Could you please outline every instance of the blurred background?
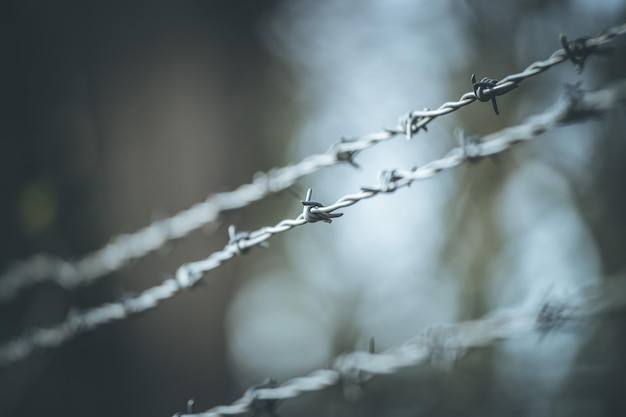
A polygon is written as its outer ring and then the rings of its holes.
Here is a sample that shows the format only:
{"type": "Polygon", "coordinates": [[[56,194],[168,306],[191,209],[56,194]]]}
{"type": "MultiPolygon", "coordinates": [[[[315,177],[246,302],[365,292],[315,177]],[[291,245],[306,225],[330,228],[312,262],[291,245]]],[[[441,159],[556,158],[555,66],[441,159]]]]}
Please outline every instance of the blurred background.
{"type": "MultiPolygon", "coordinates": [[[[343,136],[354,137],[395,125],[400,115],[455,99],[471,89],[470,74],[500,79],[559,49],[558,35],[591,36],[626,19],[624,1],[561,0],[494,2],[485,1],[327,0],[304,2],[279,0],[262,2],[190,1],[79,2],[5,1],[0,16],[4,52],[0,120],[0,270],[39,252],[74,260],[103,246],[115,235],[131,232],[252,179],[253,175],[325,150],[343,136]]],[[[37,354],[0,371],[0,415],[168,416],[185,409],[187,400],[194,397],[197,411],[234,401],[247,388],[272,375],[280,381],[326,366],[340,353],[364,348],[372,335],[379,351],[405,341],[430,325],[476,319],[490,312],[611,278],[626,271],[626,199],[623,192],[626,175],[626,113],[621,107],[599,121],[553,130],[535,142],[344,210],[345,216],[331,224],[307,225],[272,239],[268,250],[256,249],[205,276],[205,284],[175,297],[148,313],[80,335],[58,349],[37,354]]],[[[280,416],[551,415],[617,415],[625,411],[624,382],[625,315],[614,314],[565,332],[510,341],[472,352],[446,372],[424,365],[371,381],[360,403],[346,402],[338,387],[284,403],[280,416]]],[[[626,74],[626,41],[618,38],[614,55],[590,58],[581,76],[567,63],[524,82],[517,90],[499,99],[500,116],[494,115],[490,103],[477,103],[435,121],[411,141],[398,138],[358,154],[359,171],[345,163],[304,178],[295,187],[237,211],[223,213],[218,221],[87,287],[69,292],[47,283],[28,289],[0,307],[0,341],[64,320],[68,312],[110,302],[156,285],[183,263],[202,259],[228,242],[227,226],[250,230],[298,216],[306,189],[312,186],[314,199],[328,204],[364,185],[373,185],[381,169],[407,169],[442,156],[456,144],[452,131],[461,126],[470,135],[489,134],[543,111],[562,94],[564,85],[582,81],[583,89],[598,89],[626,74]]]]}

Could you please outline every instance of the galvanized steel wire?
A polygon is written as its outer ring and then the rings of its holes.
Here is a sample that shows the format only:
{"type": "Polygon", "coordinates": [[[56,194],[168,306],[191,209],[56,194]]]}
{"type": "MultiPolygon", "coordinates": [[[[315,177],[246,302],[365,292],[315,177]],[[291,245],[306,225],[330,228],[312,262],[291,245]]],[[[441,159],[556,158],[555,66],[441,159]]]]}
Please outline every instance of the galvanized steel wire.
{"type": "Polygon", "coordinates": [[[521,142],[534,139],[551,128],[596,117],[626,100],[626,79],[599,91],[586,93],[576,87],[568,88],[564,97],[548,110],[530,118],[523,123],[483,137],[469,140],[463,137],[459,146],[454,148],[444,157],[430,162],[418,168],[386,170],[380,173],[377,184],[361,188],[360,192],[343,196],[332,204],[326,205],[312,200],[312,190],[308,191],[304,200],[302,213],[293,219],[285,219],[272,226],[264,227],[251,232],[237,232],[232,226],[229,230],[230,239],[224,249],[215,252],[203,260],[187,263],[179,267],[174,276],[168,278],[161,284],[148,289],[134,297],[129,297],[121,301],[109,303],[81,312],[71,312],[65,321],[51,328],[32,330],[19,337],[0,346],[0,367],[27,357],[37,349],[56,347],[74,336],[113,321],[120,320],[156,307],[163,301],[183,290],[191,288],[198,284],[206,273],[217,268],[225,262],[255,246],[260,245],[275,235],[305,224],[321,221],[328,222],[341,214],[336,211],[381,194],[394,192],[418,180],[429,178],[443,171],[483,157],[499,153],[521,142]]]}
{"type": "Polygon", "coordinates": [[[484,78],[479,82],[472,81],[473,91],[463,94],[458,101],[447,102],[434,110],[413,111],[400,118],[398,126],[350,140],[344,139],[324,153],[308,156],[298,163],[256,174],[251,183],[244,184],[232,191],[214,194],[204,201],[165,219],[158,220],[134,233],[119,235],[102,248],[74,262],[44,255],[37,255],[11,267],[0,276],[0,302],[11,300],[22,289],[44,281],[53,281],[64,288],[70,289],[89,284],[164,246],[169,241],[180,238],[217,220],[220,212],[241,208],[291,186],[300,178],[324,168],[344,162],[356,165],[353,158],[359,152],[400,135],[410,138],[438,117],[457,110],[476,101],[492,101],[497,113],[496,97],[508,93],[521,82],[567,60],[572,61],[580,71],[588,55],[606,52],[601,46],[626,32],[626,23],[608,29],[594,38],[580,38],[571,42],[561,35],[562,49],[555,51],[547,60],[534,62],[521,72],[507,76],[500,81],[484,78]]]}

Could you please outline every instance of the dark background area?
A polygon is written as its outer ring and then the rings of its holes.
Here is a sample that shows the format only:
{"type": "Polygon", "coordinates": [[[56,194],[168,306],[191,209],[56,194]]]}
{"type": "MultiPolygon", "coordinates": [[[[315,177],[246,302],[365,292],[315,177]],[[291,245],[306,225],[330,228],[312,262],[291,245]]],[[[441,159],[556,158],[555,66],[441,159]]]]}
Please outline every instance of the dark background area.
{"type": "MultiPolygon", "coordinates": [[[[0,20],[3,56],[0,107],[0,270],[35,253],[47,253],[73,260],[104,245],[114,235],[135,231],[153,219],[171,215],[217,192],[230,190],[252,178],[253,174],[290,161],[285,151],[307,109],[298,108],[294,99],[300,80],[297,68],[267,46],[263,27],[284,1],[82,2],[13,1],[1,5],[0,20]]],[[[224,319],[234,293],[263,260],[260,251],[252,251],[243,262],[231,262],[209,276],[205,285],[173,298],[148,313],[80,335],[58,349],[42,352],[0,371],[0,415],[168,416],[185,409],[188,398],[195,398],[197,411],[233,401],[242,394],[228,362],[224,319]]],[[[308,396],[281,407],[281,415],[525,415],[533,413],[532,379],[526,387],[499,385],[493,375],[494,347],[467,356],[452,375],[440,375],[425,367],[374,380],[360,404],[346,403],[338,390],[308,396]]],[[[48,283],[24,291],[11,303],[0,305],[0,340],[9,340],[28,328],[49,326],[64,319],[72,308],[87,308],[140,291],[159,282],[182,263],[202,258],[226,244],[228,224],[264,225],[293,214],[300,202],[287,192],[235,212],[223,214],[218,222],[138,261],[94,285],[70,293],[48,283]]],[[[623,192],[626,175],[625,113],[622,108],[604,118],[590,172],[583,180],[569,173],[577,205],[589,227],[607,277],[626,271],[626,199],[623,192]]],[[[514,47],[516,35],[541,15],[555,20],[547,32],[557,32],[571,20],[587,21],[564,1],[518,2],[496,11],[488,1],[467,2],[475,14],[464,16],[468,42],[475,44],[474,54],[449,72],[460,92],[468,89],[466,73],[505,74],[523,67],[514,47]]],[[[554,409],[554,415],[618,415],[626,409],[622,394],[625,340],[623,314],[598,320],[554,409]]],[[[484,256],[495,257],[508,241],[495,230],[493,208],[509,176],[518,168],[504,155],[499,164],[483,164],[459,181],[458,188],[474,187],[474,199],[459,198],[450,203],[450,217],[461,212],[473,219],[472,226],[488,231],[480,241],[463,221],[450,224],[441,258],[462,260],[447,267],[482,277],[490,267],[484,256]]],[[[615,54],[588,64],[593,88],[626,75],[625,42],[618,40],[615,54]]],[[[510,111],[488,127],[469,111],[461,121],[471,133],[488,133],[516,122],[510,111]]],[[[463,319],[479,318],[490,309],[479,295],[464,307],[463,319]]],[[[559,152],[534,152],[532,146],[525,158],[546,158],[559,167],[559,152]]],[[[538,100],[548,81],[523,84],[538,100]]],[[[279,239],[271,245],[278,263],[284,250],[279,239]]],[[[598,30],[620,21],[586,22],[598,30]]],[[[514,109],[516,102],[511,97],[500,108],[514,109]]],[[[544,57],[544,49],[531,56],[544,57]]]]}
{"type": "MultiPolygon", "coordinates": [[[[280,144],[289,131],[289,90],[294,78],[260,42],[259,27],[263,18],[275,8],[275,2],[88,2],[4,2],[0,15],[3,39],[0,159],[0,231],[0,266],[41,251],[72,260],[105,244],[111,236],[144,227],[149,221],[183,210],[214,192],[229,190],[251,179],[255,172],[281,163],[280,144]]],[[[0,371],[0,415],[165,415],[184,410],[188,398],[197,397],[199,407],[216,404],[235,395],[226,365],[223,328],[224,311],[236,283],[237,265],[226,265],[206,288],[185,294],[154,312],[78,337],[64,346],[0,371]]],[[[153,286],[184,262],[202,258],[227,242],[226,222],[246,219],[245,210],[185,239],[174,246],[135,262],[132,268],[114,274],[104,282],[71,293],[47,283],[24,292],[10,304],[0,306],[0,333],[3,339],[18,335],[25,328],[51,325],[64,319],[70,308],[83,309],[153,286]]]]}

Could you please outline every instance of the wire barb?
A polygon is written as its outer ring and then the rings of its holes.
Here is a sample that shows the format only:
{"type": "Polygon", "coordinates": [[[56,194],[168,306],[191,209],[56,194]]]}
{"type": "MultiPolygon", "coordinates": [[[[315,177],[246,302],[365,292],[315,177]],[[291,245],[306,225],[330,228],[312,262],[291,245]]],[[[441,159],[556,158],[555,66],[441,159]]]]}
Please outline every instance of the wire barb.
{"type": "Polygon", "coordinates": [[[496,115],[499,115],[499,110],[497,104],[496,97],[505,94],[518,87],[517,84],[508,85],[499,89],[496,88],[499,84],[498,80],[486,77],[482,78],[480,82],[477,82],[475,74],[472,74],[471,79],[472,86],[475,97],[480,101],[483,102],[491,101],[496,115]]]}
{"type": "Polygon", "coordinates": [[[264,414],[267,414],[271,416],[277,416],[278,399],[264,399],[260,398],[260,390],[270,389],[270,390],[278,387],[278,383],[276,379],[270,377],[261,383],[248,389],[244,394],[244,398],[250,398],[251,410],[252,416],[260,416],[264,414]]]}
{"type": "MultiPolygon", "coordinates": [[[[250,239],[251,235],[250,231],[241,231],[237,232],[235,225],[230,225],[228,229],[229,237],[228,245],[231,245],[235,247],[238,254],[241,255],[247,254],[252,245],[248,245],[244,244],[250,239]]],[[[264,241],[259,241],[257,245],[264,248],[268,248],[269,246],[268,242],[264,241]]]]}
{"type": "Polygon", "coordinates": [[[576,322],[577,307],[571,303],[566,302],[556,297],[550,297],[552,290],[552,286],[546,294],[538,309],[535,320],[535,330],[539,335],[539,341],[542,341],[549,333],[560,330],[576,322]]]}
{"type": "Polygon", "coordinates": [[[482,158],[480,154],[480,146],[481,142],[480,139],[474,136],[467,136],[462,128],[454,128],[454,134],[458,146],[462,149],[464,157],[469,161],[467,162],[474,163],[480,161],[482,158]]]}
{"type": "MultiPolygon", "coordinates": [[[[407,140],[409,140],[422,129],[427,133],[428,130],[426,125],[431,118],[410,112],[403,116],[399,120],[399,125],[401,126],[407,140]]],[[[421,111],[426,112],[430,112],[430,109],[426,107],[421,111]]]]}
{"type": "Polygon", "coordinates": [[[430,354],[429,358],[432,367],[442,371],[450,371],[456,363],[458,359],[465,355],[466,349],[460,341],[458,331],[454,326],[437,325],[429,328],[422,334],[425,343],[429,350],[430,354]]]}
{"type": "Polygon", "coordinates": [[[582,73],[586,59],[593,54],[607,54],[613,52],[614,48],[610,47],[601,47],[598,45],[590,43],[590,37],[580,37],[572,41],[568,41],[565,35],[561,34],[559,38],[560,42],[567,57],[575,66],[576,71],[578,74],[582,73]]]}
{"type": "Polygon", "coordinates": [[[337,213],[325,212],[320,210],[316,210],[324,207],[323,204],[315,201],[311,201],[312,195],[312,190],[310,187],[307,192],[305,200],[301,201],[302,205],[304,206],[302,216],[306,222],[311,223],[322,221],[328,223],[332,223],[332,219],[343,216],[343,213],[337,213]]]}
{"type": "Polygon", "coordinates": [[[334,144],[330,149],[336,149],[335,153],[337,160],[342,162],[346,162],[355,168],[359,169],[360,165],[355,162],[354,157],[362,150],[358,149],[341,149],[341,144],[352,143],[358,142],[360,140],[357,138],[350,138],[342,137],[339,144],[334,144]]]}
{"type": "Polygon", "coordinates": [[[194,411],[193,411],[195,403],[195,400],[193,399],[189,399],[187,403],[187,413],[189,414],[193,414],[194,411]]]}
{"type": "Polygon", "coordinates": [[[536,319],[536,329],[540,336],[540,340],[546,337],[549,333],[557,330],[563,327],[572,320],[573,308],[562,302],[546,302],[541,307],[536,319]]]}
{"type": "Polygon", "coordinates": [[[392,169],[390,170],[384,170],[379,173],[379,191],[382,192],[387,193],[395,191],[397,187],[397,183],[395,183],[403,177],[396,175],[396,171],[392,169]]]}

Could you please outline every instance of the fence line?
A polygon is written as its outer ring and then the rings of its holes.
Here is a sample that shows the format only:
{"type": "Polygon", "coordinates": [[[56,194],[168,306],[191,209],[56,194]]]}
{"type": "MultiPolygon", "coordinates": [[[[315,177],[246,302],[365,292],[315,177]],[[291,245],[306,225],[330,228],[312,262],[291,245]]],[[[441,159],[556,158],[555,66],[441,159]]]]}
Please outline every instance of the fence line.
{"type": "Polygon", "coordinates": [[[525,303],[526,307],[496,311],[479,320],[428,327],[417,336],[399,345],[380,353],[375,353],[371,342],[369,352],[360,351],[344,354],[336,358],[329,368],[317,370],[306,376],[291,379],[280,385],[271,380],[247,390],[242,397],[230,405],[215,407],[195,415],[192,409],[188,409],[188,414],[178,417],[215,417],[248,413],[259,415],[264,412],[274,415],[279,400],[293,399],[308,392],[321,390],[340,385],[347,399],[358,399],[366,382],[376,375],[392,374],[402,369],[430,361],[436,368],[449,369],[472,348],[484,347],[501,340],[537,333],[541,339],[551,332],[579,322],[591,316],[624,309],[626,305],[626,281],[622,277],[601,284],[585,286],[573,292],[573,296],[566,297],[567,301],[554,297],[544,300],[540,303],[525,303]]]}
{"type": "Polygon", "coordinates": [[[561,125],[595,118],[620,103],[626,101],[626,79],[599,91],[585,93],[577,86],[570,86],[563,97],[554,105],[543,113],[531,117],[519,125],[507,128],[479,139],[469,139],[463,136],[461,145],[454,148],[445,156],[421,167],[407,170],[391,170],[381,172],[377,185],[361,188],[361,192],[344,196],[329,206],[311,200],[311,189],[303,203],[303,211],[297,218],[282,220],[274,226],[264,227],[252,232],[237,232],[233,227],[229,228],[230,239],[224,249],[215,252],[203,260],[187,263],[179,267],[175,275],[166,279],[162,284],[149,288],[135,297],[130,297],[118,302],[109,303],[83,311],[70,313],[65,321],[51,328],[32,330],[19,337],[0,346],[0,366],[20,360],[32,354],[35,349],[56,347],[78,334],[95,328],[112,321],[124,319],[130,316],[153,308],[182,290],[194,287],[202,278],[205,273],[217,268],[225,262],[257,245],[262,244],[274,235],[308,223],[320,221],[330,222],[342,214],[335,211],[380,194],[394,192],[400,188],[409,186],[414,181],[429,178],[443,171],[483,157],[499,153],[520,142],[533,139],[550,129],[561,125]]]}
{"type": "Polygon", "coordinates": [[[413,111],[402,117],[395,128],[387,128],[379,132],[368,134],[353,140],[344,139],[334,145],[325,153],[308,156],[298,163],[256,174],[251,183],[241,185],[236,190],[211,195],[204,201],[165,219],[158,220],[134,233],[119,235],[103,247],[74,262],[43,255],[37,255],[10,268],[0,277],[0,302],[9,301],[22,289],[44,281],[54,281],[63,288],[70,289],[91,283],[162,247],[169,241],[180,238],[216,220],[221,212],[244,207],[269,195],[288,188],[300,178],[324,168],[344,162],[355,165],[354,156],[359,152],[403,133],[409,139],[436,118],[457,110],[476,101],[491,101],[497,114],[496,97],[508,93],[522,81],[567,60],[572,61],[580,72],[588,55],[608,52],[600,46],[626,33],[626,23],[609,28],[594,38],[580,38],[570,42],[562,35],[560,39],[563,48],[556,51],[546,60],[534,62],[521,72],[507,76],[499,81],[485,77],[478,83],[472,75],[472,91],[464,94],[455,102],[447,102],[434,110],[413,111]]]}

